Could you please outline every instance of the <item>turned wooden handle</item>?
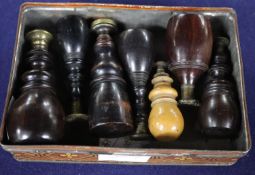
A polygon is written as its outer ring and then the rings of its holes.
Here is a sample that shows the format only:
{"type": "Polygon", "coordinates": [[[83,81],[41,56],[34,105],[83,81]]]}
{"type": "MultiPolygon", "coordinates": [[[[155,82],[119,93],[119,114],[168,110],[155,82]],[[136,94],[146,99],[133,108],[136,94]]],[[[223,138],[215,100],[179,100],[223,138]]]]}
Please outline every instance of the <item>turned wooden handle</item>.
{"type": "Polygon", "coordinates": [[[207,65],[210,60],[212,48],[212,32],[211,25],[209,19],[202,15],[198,14],[179,14],[169,19],[167,30],[167,51],[169,58],[170,63],[174,65],[180,63],[182,63],[199,64],[203,63],[207,65]]]}
{"type": "Polygon", "coordinates": [[[195,84],[198,78],[208,69],[208,65],[210,61],[212,49],[212,32],[211,25],[209,19],[204,16],[200,14],[179,14],[169,19],[167,30],[167,49],[169,65],[169,68],[173,73],[175,75],[181,86],[181,98],[180,103],[194,105],[198,103],[194,98],[194,90],[195,84]]]}

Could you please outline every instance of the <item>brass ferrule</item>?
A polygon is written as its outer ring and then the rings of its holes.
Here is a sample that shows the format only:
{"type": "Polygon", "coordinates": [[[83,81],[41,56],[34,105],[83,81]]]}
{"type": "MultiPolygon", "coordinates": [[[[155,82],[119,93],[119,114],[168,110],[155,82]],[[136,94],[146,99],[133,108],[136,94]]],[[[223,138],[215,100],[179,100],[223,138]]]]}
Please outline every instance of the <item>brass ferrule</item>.
{"type": "Polygon", "coordinates": [[[194,87],[193,85],[182,85],[181,88],[181,99],[184,100],[189,100],[193,99],[193,95],[194,87]]]}
{"type": "Polygon", "coordinates": [[[108,33],[105,31],[109,31],[105,28],[112,28],[110,29],[115,30],[117,27],[117,25],[115,21],[109,18],[101,18],[94,20],[91,25],[91,29],[94,31],[97,31],[98,28],[104,26],[104,28],[103,28],[99,31],[97,32],[102,33],[106,33],[104,32],[108,33]]]}
{"type": "Polygon", "coordinates": [[[195,106],[199,106],[199,102],[195,99],[194,98],[194,86],[192,85],[182,85],[181,88],[181,100],[180,98],[179,103],[189,105],[195,106]]]}
{"type": "Polygon", "coordinates": [[[26,34],[26,39],[28,39],[31,43],[33,48],[38,48],[47,49],[49,44],[49,43],[53,38],[52,34],[45,30],[39,29],[35,29],[37,30],[33,30],[26,34]]]}

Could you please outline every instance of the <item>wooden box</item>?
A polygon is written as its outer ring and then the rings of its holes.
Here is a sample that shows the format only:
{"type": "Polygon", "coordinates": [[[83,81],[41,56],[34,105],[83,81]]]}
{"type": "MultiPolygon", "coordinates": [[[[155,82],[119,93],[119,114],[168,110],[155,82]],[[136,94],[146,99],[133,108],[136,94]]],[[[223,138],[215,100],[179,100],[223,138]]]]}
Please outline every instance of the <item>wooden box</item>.
{"type": "MultiPolygon", "coordinates": [[[[26,3],[21,6],[19,17],[15,47],[5,107],[3,115],[0,136],[1,144],[4,149],[12,154],[15,159],[21,161],[71,162],[84,163],[100,163],[123,164],[155,164],[162,165],[166,164],[189,165],[230,165],[234,163],[248,152],[251,146],[251,141],[247,113],[244,82],[243,68],[238,35],[237,17],[234,10],[229,8],[212,8],[178,7],[148,6],[106,4],[74,3],[26,3]],[[8,110],[15,98],[14,92],[16,88],[19,77],[18,69],[21,61],[25,30],[33,25],[39,27],[46,21],[50,25],[54,25],[59,18],[69,14],[78,14],[89,19],[97,17],[110,17],[116,20],[127,28],[132,27],[141,26],[149,28],[154,31],[155,35],[161,35],[157,37],[162,39],[168,20],[173,14],[188,12],[204,14],[210,18],[214,32],[220,31],[224,30],[230,38],[230,47],[231,57],[233,64],[233,76],[236,80],[241,112],[241,125],[240,132],[237,138],[233,139],[207,139],[198,135],[194,129],[196,115],[184,116],[187,128],[183,135],[178,141],[171,143],[159,143],[155,141],[141,141],[124,143],[122,138],[108,141],[102,140],[95,145],[77,144],[45,145],[11,145],[8,141],[5,129],[6,118],[8,118],[8,110]]],[[[159,58],[165,55],[159,53],[159,58]]]]}

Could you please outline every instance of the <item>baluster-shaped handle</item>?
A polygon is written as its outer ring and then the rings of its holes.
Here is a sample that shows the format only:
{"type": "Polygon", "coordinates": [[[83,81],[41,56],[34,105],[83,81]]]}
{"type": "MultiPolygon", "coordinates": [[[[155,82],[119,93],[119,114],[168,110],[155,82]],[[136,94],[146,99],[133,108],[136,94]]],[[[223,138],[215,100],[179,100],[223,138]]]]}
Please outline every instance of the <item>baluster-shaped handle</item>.
{"type": "Polygon", "coordinates": [[[238,106],[236,100],[236,96],[235,92],[233,88],[233,83],[229,80],[231,80],[231,74],[230,59],[228,51],[228,46],[229,42],[227,38],[223,37],[216,37],[214,45],[214,50],[213,63],[211,67],[208,72],[208,76],[201,100],[201,105],[199,109],[199,116],[198,120],[201,128],[201,132],[207,136],[218,137],[232,137],[238,132],[238,128],[240,124],[240,114],[238,106]]]}
{"type": "Polygon", "coordinates": [[[115,52],[114,43],[110,35],[116,30],[116,23],[111,19],[96,19],[92,24],[92,30],[97,33],[97,39],[94,48],[95,53],[95,57],[93,65],[91,70],[91,74],[92,80],[90,84],[91,89],[89,109],[89,120],[90,130],[94,133],[100,137],[115,137],[124,136],[132,132],[133,128],[133,123],[131,113],[132,113],[127,92],[125,79],[124,81],[122,73],[122,68],[115,56],[115,52]]]}
{"type": "Polygon", "coordinates": [[[51,70],[54,66],[51,54],[48,51],[48,45],[54,36],[48,32],[40,29],[31,31],[26,35],[26,39],[31,42],[32,49],[28,52],[28,56],[24,60],[26,64],[30,68],[26,72],[22,74],[23,85],[21,89],[22,90],[21,94],[14,102],[9,112],[7,123],[7,133],[9,141],[16,144],[40,144],[59,143],[63,136],[64,132],[64,112],[61,104],[57,98],[54,86],[55,80],[51,70]]]}
{"type": "Polygon", "coordinates": [[[165,74],[164,68],[167,63],[160,61],[157,64],[157,71],[152,80],[152,84],[154,85],[153,89],[149,92],[149,99],[152,101],[151,106],[152,107],[149,118],[149,128],[151,133],[157,140],[162,141],[170,141],[175,140],[182,134],[184,127],[184,120],[182,115],[178,107],[177,108],[177,103],[175,99],[178,95],[176,90],[171,87],[172,80],[166,72],[165,74]]]}

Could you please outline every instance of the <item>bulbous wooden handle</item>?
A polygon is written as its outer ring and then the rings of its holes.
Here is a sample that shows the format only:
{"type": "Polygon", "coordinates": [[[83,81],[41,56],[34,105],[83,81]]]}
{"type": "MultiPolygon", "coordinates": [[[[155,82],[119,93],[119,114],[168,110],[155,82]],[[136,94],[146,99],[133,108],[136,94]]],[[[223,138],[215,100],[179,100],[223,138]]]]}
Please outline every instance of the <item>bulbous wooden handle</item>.
{"type": "Polygon", "coordinates": [[[208,72],[207,78],[205,86],[201,100],[201,105],[198,112],[198,120],[200,127],[202,133],[208,137],[232,137],[236,135],[238,131],[240,124],[240,119],[238,105],[236,101],[236,93],[234,89],[231,74],[231,61],[229,52],[228,48],[229,40],[224,37],[216,37],[214,45],[214,54],[211,67],[208,72]]]}
{"type": "Polygon", "coordinates": [[[208,65],[210,61],[212,48],[212,32],[211,25],[209,19],[204,16],[200,14],[178,14],[169,19],[167,30],[167,51],[169,64],[169,68],[177,78],[181,85],[181,89],[182,93],[181,102],[185,104],[192,104],[196,105],[197,102],[194,100],[193,93],[194,87],[197,80],[208,68],[208,65]]]}
{"type": "Polygon", "coordinates": [[[64,133],[64,111],[62,106],[56,95],[56,92],[54,86],[55,81],[52,69],[53,65],[53,58],[47,49],[49,43],[53,36],[45,30],[38,29],[30,32],[26,35],[26,38],[31,44],[32,49],[28,52],[27,56],[24,60],[25,64],[29,65],[29,69],[27,69],[25,73],[22,74],[23,85],[21,89],[21,95],[15,100],[10,109],[7,121],[6,128],[9,142],[16,144],[46,144],[59,143],[63,137],[64,133]]]}
{"type": "Polygon", "coordinates": [[[181,64],[183,65],[187,64],[187,66],[191,67],[195,66],[202,67],[207,70],[209,64],[212,50],[212,32],[211,25],[209,19],[204,16],[200,14],[179,14],[169,19],[167,30],[167,51],[169,58],[170,63],[172,68],[181,64]]]}
{"type": "Polygon", "coordinates": [[[149,129],[151,133],[157,140],[162,141],[169,141],[176,140],[182,133],[184,129],[184,120],[175,100],[178,94],[176,90],[170,86],[173,81],[164,70],[158,63],[158,68],[157,72],[154,76],[152,83],[154,87],[150,93],[149,98],[152,102],[151,106],[152,108],[149,118],[149,129]]]}
{"type": "Polygon", "coordinates": [[[151,133],[157,140],[162,141],[171,141],[175,140],[180,137],[184,129],[184,122],[183,117],[181,113],[176,104],[169,101],[165,101],[154,105],[152,108],[149,118],[149,129],[151,133]]]}
{"type": "Polygon", "coordinates": [[[89,37],[90,30],[88,25],[85,19],[82,17],[75,15],[71,15],[60,19],[57,23],[57,40],[59,45],[60,45],[63,50],[63,58],[69,60],[73,58],[80,59],[85,59],[84,55],[86,54],[89,37]]]}

